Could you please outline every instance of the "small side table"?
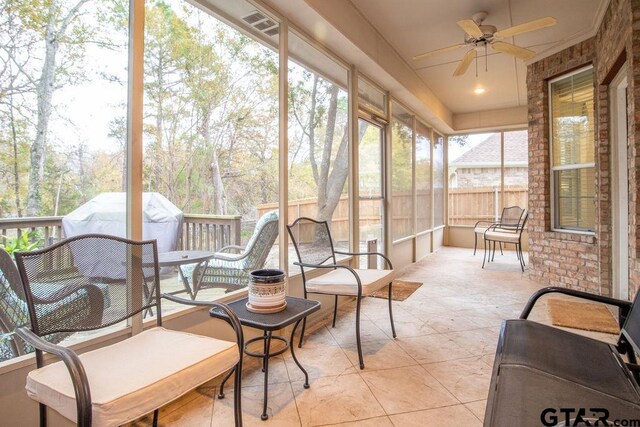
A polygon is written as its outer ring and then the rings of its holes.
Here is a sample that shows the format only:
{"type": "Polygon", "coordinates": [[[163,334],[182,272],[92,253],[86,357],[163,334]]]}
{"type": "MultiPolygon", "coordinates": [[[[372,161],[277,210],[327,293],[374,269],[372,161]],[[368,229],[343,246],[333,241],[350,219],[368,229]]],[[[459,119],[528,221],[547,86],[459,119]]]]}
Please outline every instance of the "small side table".
{"type": "Polygon", "coordinates": [[[158,263],[159,267],[177,267],[185,290],[169,292],[169,294],[174,294],[186,292],[188,293],[192,300],[196,298],[196,293],[204,276],[203,274],[200,278],[192,278],[193,284],[192,282],[193,288],[189,286],[189,282],[182,270],[181,266],[188,264],[201,264],[205,270],[210,260],[215,257],[215,253],[207,251],[196,251],[186,250],[184,251],[173,251],[161,253],[158,256],[158,263]]]}
{"type": "MultiPolygon", "coordinates": [[[[244,354],[263,359],[263,371],[265,376],[262,420],[268,420],[267,408],[268,398],[268,376],[269,358],[282,354],[290,349],[293,360],[304,374],[305,378],[304,388],[309,388],[308,374],[296,357],[292,343],[298,324],[310,314],[319,310],[321,306],[320,302],[301,298],[286,296],[287,305],[284,311],[271,314],[259,314],[248,311],[246,307],[247,297],[226,304],[236,313],[242,325],[262,330],[264,335],[246,341],[244,347],[244,354]],[[273,335],[273,331],[281,329],[295,323],[289,339],[282,336],[273,335]],[[248,351],[248,344],[261,340],[265,343],[263,352],[248,351]],[[272,353],[270,348],[272,339],[280,340],[286,344],[284,348],[272,353]]],[[[218,309],[214,308],[210,310],[211,317],[227,320],[228,316],[218,309]]],[[[232,369],[223,380],[218,398],[224,398],[224,385],[234,371],[232,369]]]]}

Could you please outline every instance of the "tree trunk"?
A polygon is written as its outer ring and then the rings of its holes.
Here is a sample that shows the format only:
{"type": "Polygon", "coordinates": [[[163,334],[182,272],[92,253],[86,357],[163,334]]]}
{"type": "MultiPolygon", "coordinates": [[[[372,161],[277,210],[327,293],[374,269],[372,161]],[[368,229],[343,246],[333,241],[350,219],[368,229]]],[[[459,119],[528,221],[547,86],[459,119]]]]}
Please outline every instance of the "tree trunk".
{"type": "Polygon", "coordinates": [[[217,154],[217,150],[213,147],[211,165],[212,177],[213,199],[213,213],[217,215],[224,215],[226,212],[226,197],[224,188],[224,184],[222,180],[219,163],[219,158],[217,154]]]}
{"type": "Polygon", "coordinates": [[[213,197],[212,210],[214,215],[224,215],[226,212],[226,196],[220,168],[220,162],[215,144],[214,144],[210,130],[211,112],[211,108],[210,106],[202,110],[202,122],[200,126],[200,133],[204,140],[206,146],[209,147],[212,151],[210,167],[211,171],[211,185],[213,192],[213,197]]]}
{"type": "Polygon", "coordinates": [[[60,24],[56,29],[60,0],[51,0],[48,12],[48,18],[45,33],[45,52],[42,70],[36,87],[37,105],[36,135],[30,149],[30,169],[27,204],[27,215],[35,216],[40,213],[42,200],[41,189],[44,176],[44,169],[49,122],[52,110],[52,100],[55,89],[56,57],[60,44],[71,22],[78,14],[81,8],[88,0],[80,0],[71,8],[60,22],[60,24]]]}
{"type": "Polygon", "coordinates": [[[41,189],[44,173],[47,134],[52,107],[52,99],[54,91],[56,60],[56,56],[59,46],[59,42],[56,32],[55,26],[58,4],[58,0],[52,0],[49,7],[49,15],[45,32],[45,55],[41,75],[36,88],[37,100],[37,112],[36,135],[31,147],[30,154],[31,161],[28,190],[27,211],[27,216],[36,216],[40,213],[41,205],[41,189]]]}
{"type": "MultiPolygon", "coordinates": [[[[328,186],[329,172],[331,168],[331,156],[337,116],[337,105],[338,87],[334,85],[331,89],[330,94],[329,108],[327,114],[327,122],[325,130],[325,138],[322,153],[319,175],[317,180],[318,192],[318,198],[317,219],[320,221],[330,221],[337,201],[329,203],[329,198],[335,198],[336,195],[328,193],[328,186]]],[[[346,164],[345,179],[348,172],[348,152],[347,154],[348,138],[347,131],[342,139],[340,149],[345,145],[342,157],[346,157],[347,162],[346,164]]],[[[337,198],[338,200],[342,189],[339,188],[337,198]]],[[[340,152],[337,154],[336,163],[340,157],[340,152]]],[[[334,172],[336,169],[336,164],[333,165],[334,172]]]]}

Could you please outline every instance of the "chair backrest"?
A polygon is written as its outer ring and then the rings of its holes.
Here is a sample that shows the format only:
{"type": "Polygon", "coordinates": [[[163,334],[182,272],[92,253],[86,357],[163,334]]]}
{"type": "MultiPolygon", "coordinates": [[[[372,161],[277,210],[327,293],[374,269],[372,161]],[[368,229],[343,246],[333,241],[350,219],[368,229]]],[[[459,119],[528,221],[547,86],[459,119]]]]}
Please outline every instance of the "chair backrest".
{"type": "Polygon", "coordinates": [[[5,339],[0,345],[0,360],[8,359],[24,353],[25,352],[21,343],[16,342],[15,337],[12,333],[17,327],[28,325],[29,319],[27,304],[25,300],[23,286],[16,266],[12,258],[4,249],[0,249],[0,333],[5,334],[5,339]]]}
{"type": "Polygon", "coordinates": [[[139,242],[108,235],[88,234],[66,239],[46,248],[30,252],[20,252],[16,254],[16,260],[22,281],[33,332],[41,336],[61,332],[77,332],[97,329],[115,324],[147,309],[156,308],[157,322],[161,325],[161,316],[159,294],[159,270],[157,260],[157,246],[155,241],[145,241],[139,242]],[[117,260],[126,274],[122,280],[109,280],[113,260],[117,260]],[[58,268],[51,260],[68,258],[72,267],[58,268]],[[100,262],[109,253],[109,262],[100,262]],[[108,296],[108,304],[104,303],[108,296]]]}
{"type": "Polygon", "coordinates": [[[510,207],[505,207],[502,212],[500,220],[500,228],[517,229],[520,225],[526,210],[518,206],[512,206],[510,207]]]}
{"type": "MultiPolygon", "coordinates": [[[[317,221],[313,219],[305,217],[300,217],[287,227],[289,234],[294,245],[299,262],[307,264],[323,264],[330,260],[334,265],[336,262],[334,248],[329,227],[327,221],[317,221]]],[[[304,268],[300,268],[304,273],[304,268]]]]}
{"type": "Polygon", "coordinates": [[[243,266],[244,270],[255,270],[263,267],[270,251],[273,246],[278,235],[278,229],[279,219],[278,210],[265,213],[257,222],[253,234],[249,240],[244,250],[247,255],[244,259],[243,266]]]}
{"type": "Polygon", "coordinates": [[[23,287],[20,278],[18,270],[12,258],[4,249],[0,249],[0,327],[3,333],[10,333],[17,327],[26,325],[29,319],[23,287]]]}

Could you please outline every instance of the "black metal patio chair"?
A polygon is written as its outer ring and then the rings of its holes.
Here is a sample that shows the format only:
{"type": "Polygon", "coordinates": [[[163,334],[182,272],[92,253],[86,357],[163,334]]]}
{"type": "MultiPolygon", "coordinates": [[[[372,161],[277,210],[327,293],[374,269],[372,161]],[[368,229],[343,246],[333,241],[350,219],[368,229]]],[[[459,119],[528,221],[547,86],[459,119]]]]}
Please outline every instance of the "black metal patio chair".
{"type": "MultiPolygon", "coordinates": [[[[504,207],[498,222],[490,221],[486,221],[482,220],[477,222],[474,227],[474,255],[476,255],[478,235],[484,236],[484,233],[491,227],[507,230],[512,230],[516,229],[526,210],[518,206],[504,207]]],[[[499,245],[502,252],[502,244],[499,245]]]]}
{"type": "MultiPolygon", "coordinates": [[[[392,282],[395,274],[390,260],[381,253],[366,253],[339,251],[335,251],[327,221],[318,221],[305,217],[300,217],[287,227],[290,236],[295,248],[298,259],[294,264],[300,267],[303,280],[304,298],[310,293],[331,295],[335,295],[334,309],[332,327],[336,325],[338,296],[347,296],[356,297],[356,338],[360,369],[364,369],[364,364],[361,346],[360,333],[360,314],[362,297],[388,286],[388,295],[389,315],[393,337],[396,337],[392,311],[392,282]],[[337,264],[336,254],[353,256],[368,255],[377,255],[384,259],[388,268],[383,270],[367,269],[354,269],[347,265],[337,264]],[[307,277],[308,269],[330,269],[328,273],[312,278],[307,277]]],[[[299,344],[300,348],[303,341],[306,323],[306,318],[303,323],[299,344]]]]}
{"type": "Polygon", "coordinates": [[[522,250],[522,235],[525,229],[529,214],[525,210],[519,221],[515,226],[506,228],[500,225],[493,225],[488,228],[483,235],[485,248],[482,267],[483,269],[485,265],[485,261],[493,261],[495,258],[495,249],[496,243],[503,244],[514,244],[516,253],[522,272],[524,272],[524,268],[526,265],[522,250]],[[491,248],[493,242],[493,253],[491,248]]]}
{"type": "Polygon", "coordinates": [[[29,396],[40,403],[40,425],[46,425],[46,408],[50,407],[66,418],[81,426],[100,425],[121,425],[153,412],[153,422],[156,426],[159,408],[209,380],[231,369],[235,370],[234,410],[236,427],[242,425],[240,396],[243,337],[241,325],[234,313],[225,304],[196,302],[168,295],[161,296],[173,301],[192,305],[215,306],[226,312],[236,335],[236,343],[163,328],[156,241],[134,241],[106,235],[92,234],[72,237],[41,250],[15,254],[28,307],[31,327],[20,327],[15,331],[24,341],[35,348],[37,368],[28,374],[26,388],[29,396]],[[91,331],[110,327],[151,309],[155,311],[156,325],[119,342],[80,354],[71,349],[47,341],[42,338],[49,334],[91,331]],[[91,295],[92,306],[82,323],[63,307],[55,322],[47,314],[47,305],[65,298],[75,293],[91,295]],[[109,309],[104,308],[102,292],[93,282],[111,276],[114,264],[124,271],[124,279],[107,281],[111,302],[109,309]],[[66,259],[71,261],[70,269],[79,272],[70,278],[67,271],[50,269],[51,259],[66,259]],[[43,293],[43,272],[47,282],[62,285],[55,295],[43,293]],[[57,356],[60,361],[45,365],[44,352],[57,356]],[[110,255],[108,262],[103,262],[106,252],[110,255]]]}
{"type": "MultiPolygon", "coordinates": [[[[0,360],[5,360],[32,352],[34,348],[23,342],[14,332],[17,328],[29,325],[29,310],[21,279],[17,267],[9,254],[4,250],[0,248],[0,335],[2,339],[0,343],[0,360]]],[[[59,291],[66,286],[64,282],[52,283],[47,281],[46,274],[41,274],[40,287],[42,300],[50,301],[40,305],[40,311],[47,321],[53,324],[60,323],[67,325],[73,324],[80,325],[84,323],[87,318],[93,316],[92,311],[100,307],[108,307],[110,303],[109,298],[109,288],[101,283],[93,283],[102,293],[81,291],[67,293],[59,291]]],[[[58,343],[70,335],[70,332],[59,332],[42,337],[52,343],[58,343]]]]}

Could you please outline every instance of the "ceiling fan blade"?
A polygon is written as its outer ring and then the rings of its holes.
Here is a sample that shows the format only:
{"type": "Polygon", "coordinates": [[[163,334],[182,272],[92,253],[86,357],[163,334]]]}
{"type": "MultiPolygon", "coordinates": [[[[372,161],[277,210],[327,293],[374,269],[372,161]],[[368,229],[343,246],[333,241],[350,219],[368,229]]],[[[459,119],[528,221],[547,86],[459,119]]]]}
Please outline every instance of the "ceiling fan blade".
{"type": "Polygon", "coordinates": [[[463,43],[459,43],[461,44],[458,44],[447,47],[434,50],[420,54],[413,57],[413,60],[419,60],[435,54],[441,53],[454,50],[462,47],[467,46],[463,43]]]}
{"type": "Polygon", "coordinates": [[[511,55],[523,60],[527,60],[532,58],[537,54],[534,51],[524,48],[513,45],[508,43],[498,41],[491,44],[491,46],[494,50],[511,55]]]}
{"type": "Polygon", "coordinates": [[[469,35],[476,38],[482,37],[483,33],[475,21],[471,20],[461,20],[456,23],[469,35]]]}
{"type": "Polygon", "coordinates": [[[531,21],[518,25],[499,31],[494,34],[495,37],[501,37],[499,38],[509,37],[520,34],[541,29],[555,25],[557,21],[554,17],[547,17],[531,21]]]}
{"type": "Polygon", "coordinates": [[[453,74],[453,76],[460,76],[464,74],[467,70],[469,66],[473,61],[476,57],[476,51],[477,50],[473,49],[469,51],[468,51],[463,58],[458,66],[455,70],[453,74]]]}

